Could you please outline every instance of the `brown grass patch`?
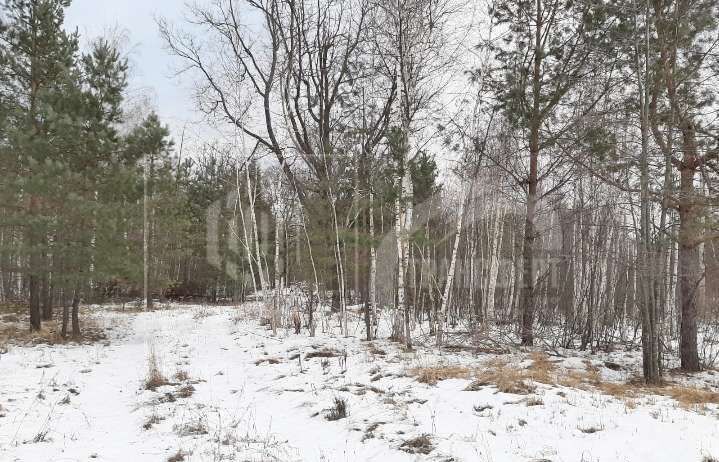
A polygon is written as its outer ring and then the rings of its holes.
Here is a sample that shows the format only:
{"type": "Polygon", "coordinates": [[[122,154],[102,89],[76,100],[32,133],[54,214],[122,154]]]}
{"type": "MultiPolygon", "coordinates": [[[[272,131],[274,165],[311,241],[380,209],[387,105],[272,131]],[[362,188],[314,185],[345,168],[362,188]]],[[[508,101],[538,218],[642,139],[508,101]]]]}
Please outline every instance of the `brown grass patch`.
{"type": "Polygon", "coordinates": [[[419,367],[408,370],[408,375],[416,377],[417,382],[433,385],[440,381],[450,379],[468,379],[472,374],[472,370],[464,366],[448,365],[442,365],[444,366],[424,367],[419,367]]]}
{"type": "Polygon", "coordinates": [[[658,393],[670,397],[678,402],[682,407],[691,408],[705,404],[719,404],[719,392],[691,387],[677,386],[673,386],[662,389],[658,389],[658,393]]]}
{"type": "Polygon", "coordinates": [[[486,386],[495,386],[499,392],[515,394],[531,394],[536,390],[536,386],[528,382],[532,379],[532,373],[530,369],[521,370],[511,366],[504,360],[499,358],[495,358],[487,363],[487,368],[478,373],[475,381],[465,388],[466,391],[477,391],[486,386]]]}
{"type": "Polygon", "coordinates": [[[532,364],[529,366],[528,371],[529,377],[536,382],[547,384],[556,384],[556,364],[550,361],[549,356],[543,352],[533,352],[530,356],[532,360],[532,364]]]}
{"type": "Polygon", "coordinates": [[[258,366],[266,362],[266,363],[271,364],[279,364],[280,360],[276,358],[269,357],[267,358],[263,358],[256,360],[254,364],[258,366]]]}
{"type": "Polygon", "coordinates": [[[24,319],[17,323],[0,323],[0,344],[31,345],[45,344],[50,345],[57,345],[71,343],[77,343],[88,344],[106,341],[107,337],[105,330],[96,320],[81,315],[81,333],[79,337],[73,337],[71,333],[71,326],[67,327],[69,331],[67,337],[62,337],[61,332],[61,323],[55,320],[42,322],[42,328],[38,331],[30,331],[28,324],[24,319]]]}

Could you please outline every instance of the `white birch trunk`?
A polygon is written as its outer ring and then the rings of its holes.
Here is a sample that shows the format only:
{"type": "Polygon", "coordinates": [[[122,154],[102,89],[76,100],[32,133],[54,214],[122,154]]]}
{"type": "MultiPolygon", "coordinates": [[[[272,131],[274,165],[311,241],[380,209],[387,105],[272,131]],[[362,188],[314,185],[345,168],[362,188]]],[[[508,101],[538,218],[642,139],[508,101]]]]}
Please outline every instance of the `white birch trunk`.
{"type": "Polygon", "coordinates": [[[370,249],[370,264],[369,287],[369,308],[372,315],[372,321],[376,320],[376,283],[377,265],[376,248],[374,240],[375,236],[374,217],[374,196],[372,188],[370,186],[369,195],[369,219],[370,249]]]}
{"type": "Polygon", "coordinates": [[[436,338],[437,346],[441,346],[443,341],[443,332],[445,327],[447,316],[447,308],[454,276],[458,249],[462,231],[465,203],[465,199],[462,197],[456,227],[456,233],[451,256],[450,264],[447,275],[446,282],[441,301],[439,314],[440,318],[437,323],[436,330],[437,334],[436,338]]]}

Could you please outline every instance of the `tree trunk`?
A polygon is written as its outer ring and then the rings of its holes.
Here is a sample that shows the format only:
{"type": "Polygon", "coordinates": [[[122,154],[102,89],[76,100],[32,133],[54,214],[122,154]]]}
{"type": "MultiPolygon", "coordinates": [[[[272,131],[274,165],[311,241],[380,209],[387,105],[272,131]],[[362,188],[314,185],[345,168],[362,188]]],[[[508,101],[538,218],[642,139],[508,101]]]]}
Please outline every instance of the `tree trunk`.
{"type": "Polygon", "coordinates": [[[374,194],[370,185],[369,196],[369,226],[370,248],[369,277],[369,297],[366,315],[367,331],[367,340],[372,340],[371,326],[373,321],[376,321],[376,281],[377,267],[376,248],[374,240],[375,236],[374,217],[374,194]]]}
{"type": "Polygon", "coordinates": [[[697,340],[697,306],[698,290],[702,277],[699,259],[699,241],[698,237],[700,223],[698,210],[699,206],[695,202],[694,180],[697,167],[697,152],[694,128],[690,121],[682,127],[684,156],[680,168],[680,197],[679,212],[680,220],[679,231],[678,270],[681,313],[680,344],[681,370],[692,372],[700,370],[697,340]]]}
{"type": "Polygon", "coordinates": [[[61,335],[63,338],[67,338],[68,329],[70,317],[70,312],[66,296],[64,289],[61,294],[62,306],[63,307],[62,314],[62,324],[61,335]]]}
{"type": "Polygon", "coordinates": [[[538,171],[539,139],[539,126],[533,126],[530,141],[530,169],[527,188],[527,206],[526,210],[522,260],[523,264],[521,303],[521,344],[527,346],[533,345],[533,330],[535,295],[535,250],[536,230],[535,226],[536,214],[538,171]]]}
{"type": "MultiPolygon", "coordinates": [[[[150,188],[150,178],[152,167],[152,157],[148,156],[145,160],[144,164],[143,177],[144,194],[143,203],[143,286],[145,305],[146,310],[152,309],[152,294],[150,288],[150,197],[151,193],[150,188]]],[[[74,316],[73,318],[73,334],[74,332],[74,316]]]]}
{"type": "MultiPolygon", "coordinates": [[[[30,274],[29,279],[30,325],[31,331],[39,331],[41,328],[41,318],[40,295],[40,277],[34,274],[30,274]]],[[[38,258],[31,256],[30,260],[36,262],[38,258]]],[[[32,267],[37,268],[37,266],[31,264],[32,267]]]]}
{"type": "Polygon", "coordinates": [[[446,282],[442,297],[439,315],[436,319],[436,340],[437,346],[441,346],[443,341],[443,334],[447,319],[447,311],[449,299],[453,282],[458,251],[462,230],[465,203],[465,199],[461,198],[460,208],[456,225],[455,235],[449,269],[447,275],[446,282]]]}
{"type": "MultiPolygon", "coordinates": [[[[659,332],[657,318],[658,309],[655,289],[656,285],[655,273],[659,268],[653,267],[651,255],[651,227],[649,185],[650,178],[649,163],[649,123],[650,95],[648,83],[649,79],[649,58],[648,27],[645,32],[644,67],[643,73],[639,63],[639,44],[635,48],[637,80],[639,84],[641,146],[640,171],[640,190],[641,194],[640,213],[640,224],[639,261],[640,265],[638,273],[640,279],[642,332],[643,374],[646,384],[657,385],[661,382],[661,357],[659,351],[659,332]]],[[[645,12],[645,17],[649,18],[648,8],[645,12]]],[[[665,188],[670,186],[665,183],[665,188]]]]}
{"type": "Polygon", "coordinates": [[[46,273],[44,277],[42,282],[43,286],[42,293],[42,319],[46,321],[52,320],[53,316],[53,288],[50,282],[49,274],[46,273]]]}
{"type": "Polygon", "coordinates": [[[73,338],[79,338],[81,334],[79,320],[79,309],[80,297],[79,290],[75,289],[73,293],[72,306],[72,334],[73,338]]]}
{"type": "Polygon", "coordinates": [[[521,344],[527,346],[533,345],[533,327],[535,303],[535,250],[536,230],[535,226],[536,214],[538,178],[538,162],[540,147],[540,128],[542,123],[540,106],[542,75],[543,45],[542,46],[543,23],[542,0],[536,0],[536,16],[532,82],[532,105],[530,121],[529,158],[529,175],[527,179],[527,199],[523,248],[523,278],[521,300],[521,344]]]}

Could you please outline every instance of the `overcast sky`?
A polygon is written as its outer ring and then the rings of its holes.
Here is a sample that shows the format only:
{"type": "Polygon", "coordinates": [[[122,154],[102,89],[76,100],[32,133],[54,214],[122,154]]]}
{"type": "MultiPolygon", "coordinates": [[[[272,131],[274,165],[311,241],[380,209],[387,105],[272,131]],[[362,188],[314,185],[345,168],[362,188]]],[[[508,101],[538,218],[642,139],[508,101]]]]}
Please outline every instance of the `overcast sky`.
{"type": "Polygon", "coordinates": [[[182,20],[185,4],[184,0],[73,0],[66,14],[66,25],[69,30],[78,28],[83,45],[95,38],[106,35],[108,31],[119,31],[128,38],[125,47],[130,57],[132,73],[130,85],[132,94],[150,94],[152,104],[164,122],[171,127],[175,141],[179,143],[180,136],[185,125],[196,136],[203,137],[203,133],[198,133],[200,116],[195,112],[188,81],[181,82],[172,75],[177,63],[164,49],[154,17],[159,14],[172,22],[178,22],[182,20]]]}

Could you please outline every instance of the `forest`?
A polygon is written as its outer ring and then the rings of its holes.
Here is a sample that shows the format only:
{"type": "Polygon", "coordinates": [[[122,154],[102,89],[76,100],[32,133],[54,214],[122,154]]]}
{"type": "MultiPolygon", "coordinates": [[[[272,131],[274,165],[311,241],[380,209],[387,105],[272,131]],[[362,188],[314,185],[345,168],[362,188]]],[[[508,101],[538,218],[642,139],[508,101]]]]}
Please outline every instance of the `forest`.
{"type": "MultiPolygon", "coordinates": [[[[664,387],[681,377],[696,381],[719,367],[719,4],[716,0],[388,0],[213,0],[177,5],[185,19],[175,22],[158,10],[155,35],[175,64],[176,76],[192,83],[194,109],[215,131],[199,140],[170,127],[149,103],[129,96],[130,65],[126,46],[114,35],[87,39],[64,24],[70,0],[5,0],[0,13],[0,311],[0,347],[5,331],[26,339],[52,335],[58,344],[87,342],[94,330],[96,314],[110,306],[142,316],[183,307],[253,307],[251,326],[271,345],[287,336],[349,338],[411,354],[463,351],[494,355],[518,352],[552,358],[591,357],[636,350],[635,363],[604,362],[607,368],[629,368],[635,388],[664,387]]],[[[719,403],[719,385],[714,378],[704,402],[719,403]]],[[[432,384],[454,376],[447,370],[420,382],[432,384]]],[[[335,355],[346,371],[347,352],[335,355]]]]}

